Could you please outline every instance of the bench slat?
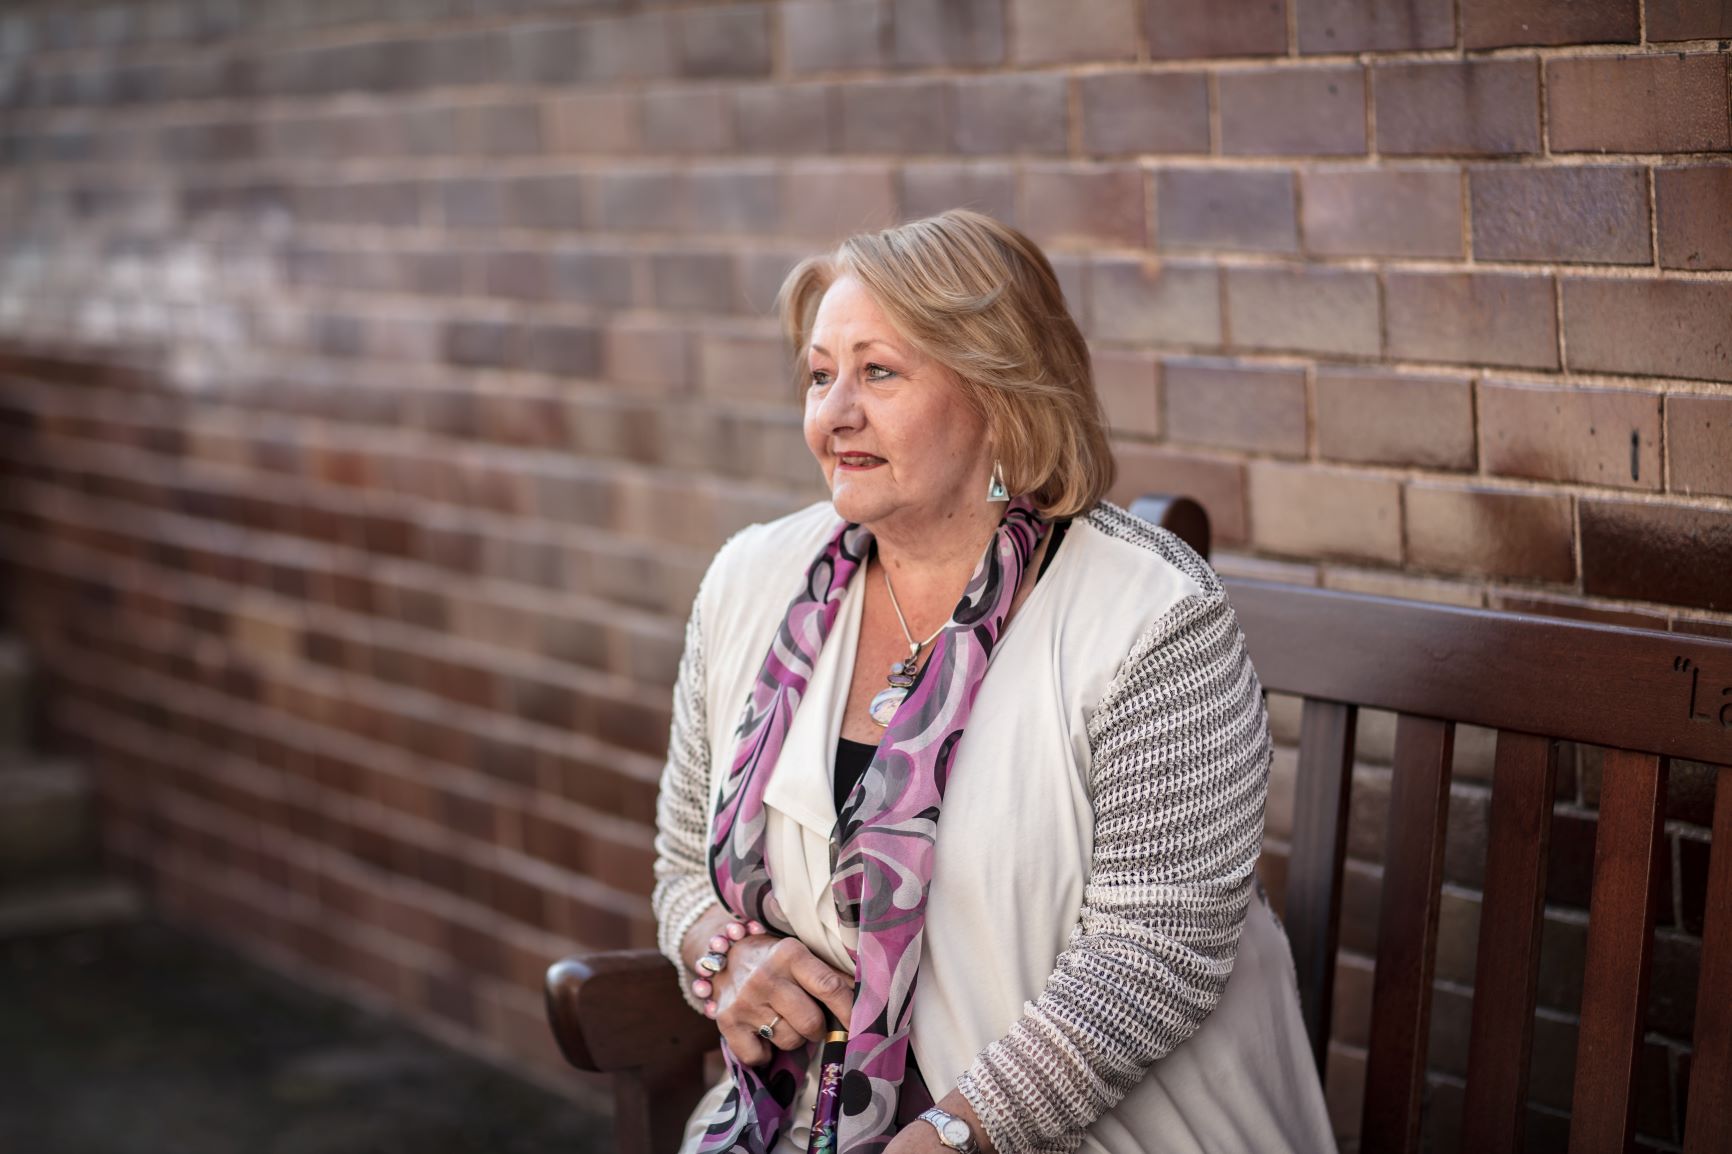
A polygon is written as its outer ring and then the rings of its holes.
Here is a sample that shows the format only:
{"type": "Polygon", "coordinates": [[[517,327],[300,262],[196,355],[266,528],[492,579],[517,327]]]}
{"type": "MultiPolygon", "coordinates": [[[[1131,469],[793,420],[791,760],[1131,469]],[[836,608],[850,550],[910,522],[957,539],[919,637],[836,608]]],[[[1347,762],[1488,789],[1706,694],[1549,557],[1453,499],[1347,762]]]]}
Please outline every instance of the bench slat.
{"type": "Polygon", "coordinates": [[[1633,1136],[1635,1070],[1642,1039],[1654,925],[1653,893],[1661,849],[1667,761],[1655,755],[1608,749],[1604,759],[1570,1129],[1570,1154],[1624,1154],[1633,1136]]]}
{"type": "Polygon", "coordinates": [[[1396,1153],[1417,1150],[1430,1012],[1454,735],[1454,723],[1402,713],[1398,718],[1388,821],[1361,1143],[1362,1149],[1396,1153]]]}
{"type": "Polygon", "coordinates": [[[1514,1153],[1521,1146],[1541,941],[1547,857],[1559,743],[1546,737],[1501,730],[1497,739],[1483,900],[1478,939],[1462,1147],[1480,1154],[1514,1153]]]}
{"type": "Polygon", "coordinates": [[[1339,924],[1341,879],[1345,855],[1348,806],[1357,714],[1356,706],[1307,698],[1303,703],[1292,836],[1284,901],[1284,919],[1295,961],[1303,1019],[1320,1073],[1326,1069],[1339,924]]]}
{"type": "Polygon", "coordinates": [[[1732,1148],[1732,765],[1719,768],[1710,854],[1697,1007],[1693,1036],[1694,1049],[1684,1147],[1686,1154],[1718,1154],[1732,1148]]]}

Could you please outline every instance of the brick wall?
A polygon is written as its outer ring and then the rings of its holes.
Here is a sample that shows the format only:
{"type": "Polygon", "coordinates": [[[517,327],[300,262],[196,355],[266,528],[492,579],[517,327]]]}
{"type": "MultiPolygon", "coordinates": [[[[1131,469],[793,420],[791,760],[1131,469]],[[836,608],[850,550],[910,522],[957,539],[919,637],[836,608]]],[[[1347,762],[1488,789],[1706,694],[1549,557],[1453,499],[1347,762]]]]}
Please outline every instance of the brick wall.
{"type": "MultiPolygon", "coordinates": [[[[731,530],[819,496],[766,306],[791,261],[850,231],[969,202],[1021,225],[1049,247],[1090,340],[1122,461],[1121,497],[1152,489],[1195,494],[1212,513],[1221,571],[1434,600],[1732,636],[1732,145],[1724,5],[1706,0],[1243,0],[786,0],[774,4],[632,0],[162,0],[9,5],[0,17],[0,546],[14,619],[50,670],[49,734],[101,771],[110,851],[181,920],[546,1075],[557,1072],[537,993],[543,966],[575,947],[649,943],[650,825],[681,623],[707,557],[731,530]]],[[[1712,776],[1684,762],[1673,766],[1669,858],[1640,1112],[1648,1142],[1675,1149],[1688,1051],[1712,776]]],[[[1562,1148],[1596,801],[1598,751],[1576,749],[1561,776],[1535,1062],[1531,1150],[1562,1148]]],[[[1455,1148],[1490,759],[1486,735],[1460,735],[1427,1133],[1437,1149],[1455,1148]]],[[[1349,1145],[1355,1129],[1391,726],[1363,720],[1331,1098],[1349,1145]]],[[[1279,891],[1293,764],[1284,750],[1270,806],[1268,876],[1279,891]]],[[[1296,711],[1274,702],[1281,738],[1296,736],[1296,711]]]]}

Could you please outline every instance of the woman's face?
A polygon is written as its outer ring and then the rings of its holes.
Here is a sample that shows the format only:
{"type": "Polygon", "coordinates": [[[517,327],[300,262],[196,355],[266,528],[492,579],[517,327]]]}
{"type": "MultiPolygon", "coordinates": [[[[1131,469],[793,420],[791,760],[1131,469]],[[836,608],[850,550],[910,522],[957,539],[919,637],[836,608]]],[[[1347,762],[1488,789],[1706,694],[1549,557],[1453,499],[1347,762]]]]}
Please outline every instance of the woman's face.
{"type": "Polygon", "coordinates": [[[892,523],[926,530],[985,500],[992,459],[985,419],[966,401],[954,372],[922,355],[901,337],[859,281],[844,275],[827,290],[817,310],[808,358],[809,378],[804,420],[805,439],[828,479],[836,512],[846,520],[870,526],[892,523]]]}

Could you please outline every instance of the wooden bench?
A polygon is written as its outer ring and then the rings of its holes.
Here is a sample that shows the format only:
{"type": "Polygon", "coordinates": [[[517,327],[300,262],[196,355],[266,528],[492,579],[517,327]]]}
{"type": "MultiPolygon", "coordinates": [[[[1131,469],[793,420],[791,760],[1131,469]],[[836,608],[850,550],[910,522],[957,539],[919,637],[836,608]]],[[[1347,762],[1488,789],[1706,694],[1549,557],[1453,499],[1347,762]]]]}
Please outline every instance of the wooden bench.
{"type": "MultiPolygon", "coordinates": [[[[1363,706],[1397,714],[1361,1137],[1367,1152],[1418,1151],[1455,724],[1495,728],[1497,737],[1461,1148],[1482,1154],[1520,1150],[1532,1038],[1548,844],[1560,740],[1606,746],[1586,950],[1570,1132],[1571,1154],[1625,1151],[1633,1140],[1635,1066],[1643,1037],[1654,923],[1652,892],[1659,873],[1668,759],[1676,756],[1719,766],[1684,1144],[1686,1154],[1732,1152],[1732,648],[1732,644],[1707,638],[1426,604],[1248,580],[1225,582],[1264,688],[1303,699],[1294,823],[1282,918],[1295,955],[1304,1017],[1321,1070],[1328,1044],[1357,710],[1363,706]]],[[[653,951],[623,951],[567,959],[550,968],[546,987],[550,1020],[564,1055],[578,1068],[614,1075],[617,1147],[626,1154],[671,1152],[704,1085],[703,1058],[715,1041],[714,1026],[683,1004],[670,963],[653,951]]],[[[1207,520],[1191,501],[1147,498],[1135,510],[1208,552],[1207,520]]]]}

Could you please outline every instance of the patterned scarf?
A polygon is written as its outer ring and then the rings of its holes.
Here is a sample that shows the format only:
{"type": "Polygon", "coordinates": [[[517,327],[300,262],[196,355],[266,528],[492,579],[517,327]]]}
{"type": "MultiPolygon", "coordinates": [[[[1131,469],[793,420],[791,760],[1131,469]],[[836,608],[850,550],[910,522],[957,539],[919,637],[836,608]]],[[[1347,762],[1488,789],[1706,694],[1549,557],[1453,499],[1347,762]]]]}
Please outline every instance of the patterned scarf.
{"type": "MultiPolygon", "coordinates": [[[[1025,497],[1011,503],[924,668],[887,729],[869,767],[846,800],[831,840],[832,891],[841,924],[858,928],[858,946],[851,954],[858,978],[842,1085],[841,1152],[865,1154],[881,1150],[895,1133],[938,820],[951,766],[981,680],[1044,526],[1025,497]]],[[[764,791],[851,578],[868,555],[873,536],[861,525],[842,527],[813,561],[771,645],[736,734],[739,743],[712,822],[709,862],[713,885],[730,913],[791,934],[766,865],[764,791]]],[[[756,1069],[739,1062],[723,1043],[732,1088],[698,1146],[702,1152],[730,1151],[767,1154],[788,1124],[811,1058],[811,1047],[781,1051],[756,1069]]]]}

